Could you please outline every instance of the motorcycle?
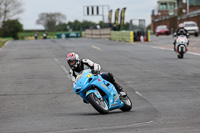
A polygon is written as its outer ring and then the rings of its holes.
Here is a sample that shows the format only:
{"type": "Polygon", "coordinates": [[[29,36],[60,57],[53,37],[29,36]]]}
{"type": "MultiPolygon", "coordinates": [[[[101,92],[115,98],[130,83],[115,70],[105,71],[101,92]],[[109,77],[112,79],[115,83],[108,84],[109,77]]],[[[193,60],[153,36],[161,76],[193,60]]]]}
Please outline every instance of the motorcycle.
{"type": "Polygon", "coordinates": [[[94,73],[91,69],[83,70],[83,71],[77,75],[74,87],[73,88],[76,94],[81,96],[86,103],[90,103],[99,113],[104,114],[108,114],[110,110],[119,109],[122,111],[130,111],[132,107],[132,103],[130,99],[126,94],[126,96],[122,96],[119,94],[118,93],[113,84],[102,78],[100,74],[98,73],[94,73]]]}
{"type": "Polygon", "coordinates": [[[179,58],[183,58],[185,53],[188,51],[187,47],[189,42],[186,36],[182,35],[178,36],[176,40],[175,49],[177,53],[177,57],[179,58]]]}

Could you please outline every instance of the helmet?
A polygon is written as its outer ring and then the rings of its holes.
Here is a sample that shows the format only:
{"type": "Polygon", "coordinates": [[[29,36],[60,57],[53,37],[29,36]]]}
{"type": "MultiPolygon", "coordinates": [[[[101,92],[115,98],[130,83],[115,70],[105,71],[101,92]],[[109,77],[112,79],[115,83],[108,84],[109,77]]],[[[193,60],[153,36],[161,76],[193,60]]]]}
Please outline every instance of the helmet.
{"type": "Polygon", "coordinates": [[[73,52],[72,52],[68,54],[66,58],[67,61],[69,65],[72,69],[75,69],[79,66],[80,62],[79,55],[77,53],[73,52]]]}
{"type": "Polygon", "coordinates": [[[179,24],[179,29],[184,29],[184,24],[182,23],[179,24]]]}

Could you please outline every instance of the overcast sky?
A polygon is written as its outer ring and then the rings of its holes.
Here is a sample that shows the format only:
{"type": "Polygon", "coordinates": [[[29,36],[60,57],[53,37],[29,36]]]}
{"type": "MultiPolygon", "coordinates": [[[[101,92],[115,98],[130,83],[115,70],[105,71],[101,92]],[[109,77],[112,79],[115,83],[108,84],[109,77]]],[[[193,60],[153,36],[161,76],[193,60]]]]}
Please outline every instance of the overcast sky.
{"type": "Polygon", "coordinates": [[[38,15],[41,13],[47,13],[52,12],[50,13],[59,12],[65,15],[66,15],[67,18],[65,22],[68,23],[66,22],[77,20],[81,21],[83,20],[87,20],[91,21],[98,22],[102,20],[102,16],[84,16],[83,13],[83,8],[84,6],[97,5],[109,5],[109,8],[113,10],[112,19],[112,24],[114,20],[114,13],[117,8],[121,9],[125,7],[127,8],[125,14],[125,22],[129,22],[131,18],[132,19],[145,19],[146,21],[146,25],[149,25],[151,21],[151,11],[156,8],[157,2],[157,0],[19,0],[22,1],[23,5],[24,12],[20,15],[20,21],[23,25],[25,30],[26,29],[42,29],[44,28],[40,25],[36,25],[36,20],[38,19],[38,15]]]}

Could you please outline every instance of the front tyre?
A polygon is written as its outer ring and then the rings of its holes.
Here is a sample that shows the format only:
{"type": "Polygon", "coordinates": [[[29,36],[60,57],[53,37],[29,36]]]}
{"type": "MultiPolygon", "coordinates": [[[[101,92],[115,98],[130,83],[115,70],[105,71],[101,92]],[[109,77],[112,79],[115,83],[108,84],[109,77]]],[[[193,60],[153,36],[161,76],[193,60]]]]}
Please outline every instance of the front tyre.
{"type": "Polygon", "coordinates": [[[119,109],[123,111],[125,111],[123,112],[130,111],[132,108],[132,103],[129,97],[127,96],[123,97],[120,97],[121,100],[124,104],[124,106],[119,109]]]}
{"type": "Polygon", "coordinates": [[[181,59],[184,57],[184,49],[185,48],[181,47],[181,50],[177,56],[180,60],[181,59]]]}
{"type": "Polygon", "coordinates": [[[109,113],[109,109],[108,106],[105,101],[98,98],[96,96],[94,93],[92,93],[87,96],[89,102],[99,113],[104,114],[108,114],[109,113]]]}
{"type": "Polygon", "coordinates": [[[176,56],[180,59],[183,59],[184,55],[185,54],[180,54],[176,56]]]}

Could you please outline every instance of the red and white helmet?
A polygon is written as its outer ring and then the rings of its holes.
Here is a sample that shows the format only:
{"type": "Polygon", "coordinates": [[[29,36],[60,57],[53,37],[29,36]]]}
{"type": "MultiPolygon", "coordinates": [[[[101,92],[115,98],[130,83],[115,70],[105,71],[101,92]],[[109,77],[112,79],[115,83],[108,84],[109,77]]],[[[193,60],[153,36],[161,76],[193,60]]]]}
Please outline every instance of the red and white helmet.
{"type": "Polygon", "coordinates": [[[184,24],[182,23],[179,24],[179,29],[184,29],[184,24]]]}
{"type": "Polygon", "coordinates": [[[73,52],[72,52],[68,54],[66,58],[67,61],[69,65],[72,69],[75,69],[79,66],[80,62],[79,55],[77,53],[73,52]]]}

